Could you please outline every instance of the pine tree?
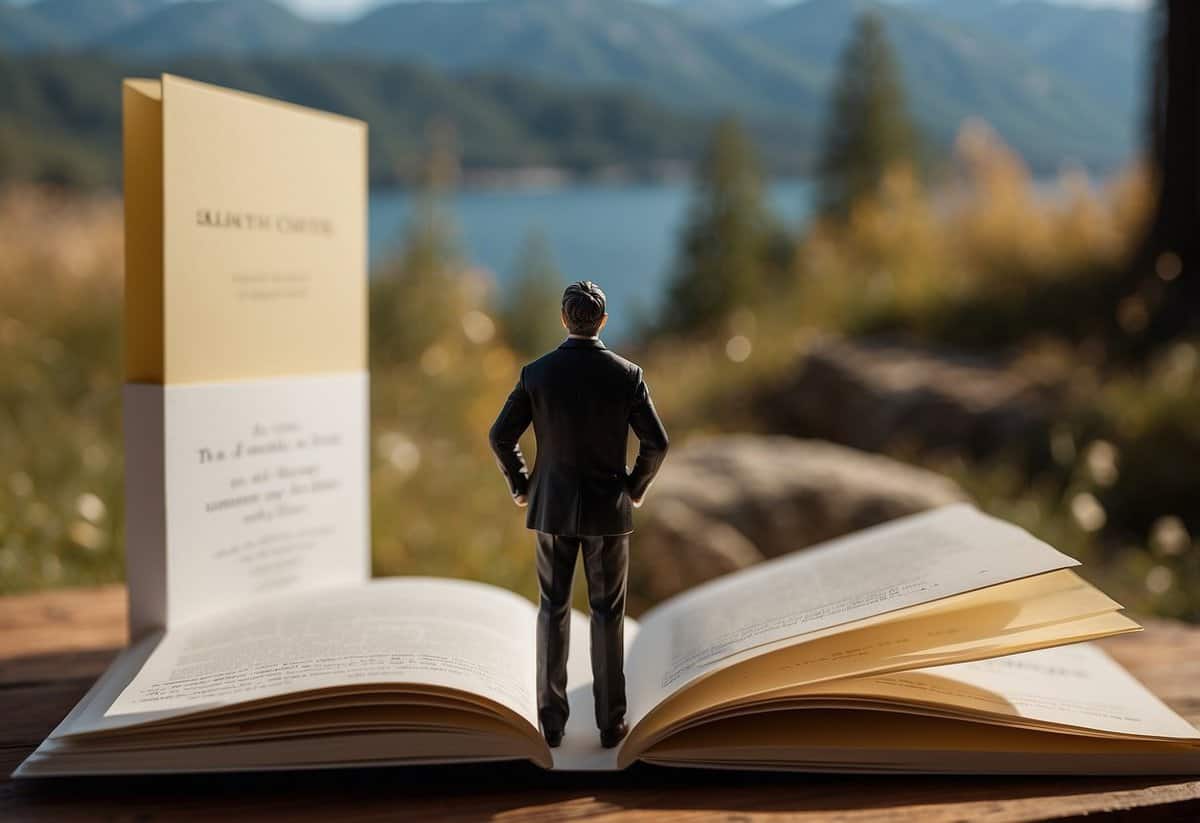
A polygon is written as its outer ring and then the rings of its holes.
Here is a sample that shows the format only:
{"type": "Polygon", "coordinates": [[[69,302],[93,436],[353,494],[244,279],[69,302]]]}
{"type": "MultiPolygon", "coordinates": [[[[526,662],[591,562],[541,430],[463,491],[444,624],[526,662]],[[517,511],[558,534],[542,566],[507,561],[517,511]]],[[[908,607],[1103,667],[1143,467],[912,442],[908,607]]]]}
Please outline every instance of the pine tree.
{"type": "Polygon", "coordinates": [[[874,11],[860,15],[850,39],[841,56],[839,72],[832,94],[826,124],[823,151],[819,162],[817,205],[821,214],[837,219],[845,217],[856,201],[875,192],[885,174],[897,166],[914,164],[917,148],[916,133],[907,112],[901,74],[888,41],[882,19],[874,11]]]}
{"type": "Polygon", "coordinates": [[[431,128],[431,150],[427,161],[424,188],[415,196],[412,211],[404,231],[404,241],[400,253],[372,280],[370,300],[371,357],[380,364],[415,360],[431,345],[453,330],[457,330],[464,305],[460,274],[466,268],[458,241],[456,224],[452,214],[444,208],[444,201],[452,191],[457,167],[457,156],[452,133],[431,128]]]}
{"type": "Polygon", "coordinates": [[[550,249],[541,233],[534,231],[526,236],[518,253],[515,267],[516,279],[505,296],[501,312],[501,323],[506,339],[521,354],[530,357],[540,355],[557,345],[565,334],[560,321],[562,292],[564,287],[561,275],[555,264],[550,249]]]}
{"type": "Polygon", "coordinates": [[[660,325],[669,331],[684,332],[711,328],[735,310],[753,303],[760,293],[774,223],[764,201],[762,174],[754,147],[736,119],[728,118],[719,121],[695,171],[693,199],[685,226],[660,325]]]}

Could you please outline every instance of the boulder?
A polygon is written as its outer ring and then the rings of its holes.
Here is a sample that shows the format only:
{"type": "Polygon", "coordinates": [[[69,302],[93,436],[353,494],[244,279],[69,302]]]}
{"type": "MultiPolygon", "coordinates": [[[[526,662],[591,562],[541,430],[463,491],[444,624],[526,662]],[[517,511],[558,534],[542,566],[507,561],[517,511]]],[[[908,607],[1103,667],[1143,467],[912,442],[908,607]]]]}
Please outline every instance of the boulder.
{"type": "Polygon", "coordinates": [[[639,514],[633,549],[632,587],[637,596],[654,601],[745,566],[904,515],[966,499],[959,486],[943,476],[884,457],[825,442],[778,436],[731,435],[694,440],[672,452],[651,490],[646,507],[639,514]]]}
{"type": "Polygon", "coordinates": [[[879,341],[855,341],[833,338],[818,341],[801,359],[791,378],[761,389],[755,402],[769,430],[801,437],[816,437],[874,452],[908,449],[918,452],[952,452],[985,458],[1001,451],[1024,460],[1043,460],[1048,446],[1049,430],[1059,405],[1060,385],[1042,382],[1000,361],[879,341]]]}

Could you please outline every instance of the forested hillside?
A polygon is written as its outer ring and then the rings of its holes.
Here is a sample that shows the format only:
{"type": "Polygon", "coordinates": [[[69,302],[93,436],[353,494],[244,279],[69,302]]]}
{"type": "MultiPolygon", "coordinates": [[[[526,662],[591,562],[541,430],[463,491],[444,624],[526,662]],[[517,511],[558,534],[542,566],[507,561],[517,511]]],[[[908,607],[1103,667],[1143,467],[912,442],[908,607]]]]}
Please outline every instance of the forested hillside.
{"type": "Polygon", "coordinates": [[[750,121],[772,172],[807,171],[832,76],[834,59],[855,16],[875,10],[886,22],[920,130],[940,153],[967,118],[983,118],[1040,174],[1071,165],[1111,171],[1133,155],[1144,72],[1138,57],[1146,38],[1144,13],[1056,5],[1042,0],[918,0],[902,3],[873,0],[812,0],[792,5],[696,0],[490,0],[390,2],[343,22],[314,21],[273,0],[43,0],[20,6],[0,0],[0,54],[7,54],[0,80],[24,86],[23,98],[1,89],[17,119],[3,125],[0,141],[11,168],[17,142],[38,156],[19,161],[40,168],[57,164],[95,177],[112,158],[96,122],[74,120],[74,110],[49,111],[76,100],[75,90],[44,79],[55,68],[32,58],[89,54],[148,72],[185,65],[203,79],[227,78],[232,85],[375,118],[376,179],[404,179],[407,153],[431,109],[455,122],[468,166],[551,164],[576,172],[616,164],[637,169],[668,159],[691,159],[695,150],[694,129],[684,125],[732,112],[750,121]],[[18,128],[30,119],[68,122],[73,129],[32,134],[18,128]]]}
{"type": "MultiPolygon", "coordinates": [[[[627,91],[567,91],[532,80],[492,73],[453,76],[403,64],[337,59],[317,63],[295,58],[184,58],[154,62],[123,61],[88,55],[0,57],[0,179],[31,179],[85,185],[117,185],[120,177],[120,80],[127,76],[152,76],[164,69],[194,78],[365,119],[371,126],[371,175],[376,183],[405,183],[415,181],[428,148],[428,127],[435,122],[451,123],[465,172],[552,165],[578,175],[654,176],[694,157],[706,123],[705,115],[677,113],[627,91]]],[[[806,154],[794,150],[809,138],[804,125],[774,120],[759,131],[776,171],[794,171],[806,154]]]]}

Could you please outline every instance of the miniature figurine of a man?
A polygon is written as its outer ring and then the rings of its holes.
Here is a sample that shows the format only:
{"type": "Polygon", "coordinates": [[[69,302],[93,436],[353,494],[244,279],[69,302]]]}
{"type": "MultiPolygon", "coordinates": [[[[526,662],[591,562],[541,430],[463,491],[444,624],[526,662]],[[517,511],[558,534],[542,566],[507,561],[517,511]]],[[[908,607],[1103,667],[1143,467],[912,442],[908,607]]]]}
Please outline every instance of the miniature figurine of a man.
{"type": "Polygon", "coordinates": [[[537,627],[537,684],[539,721],[549,746],[560,746],[568,716],[567,665],[572,585],[577,555],[582,552],[591,616],[591,651],[596,719],[602,745],[612,749],[626,736],[623,631],[632,508],[639,507],[668,450],[668,437],[650,399],[641,368],[607,349],[598,336],[608,319],[605,294],[595,283],[583,281],[570,285],[563,294],[561,319],[569,337],[557,348],[526,366],[490,431],[490,443],[517,506],[528,506],[526,526],[536,532],[536,562],[540,593],[537,627]],[[528,473],[518,440],[532,421],[538,451],[532,474],[528,473]],[[626,469],[628,432],[631,427],[641,444],[632,472],[626,469]]]}

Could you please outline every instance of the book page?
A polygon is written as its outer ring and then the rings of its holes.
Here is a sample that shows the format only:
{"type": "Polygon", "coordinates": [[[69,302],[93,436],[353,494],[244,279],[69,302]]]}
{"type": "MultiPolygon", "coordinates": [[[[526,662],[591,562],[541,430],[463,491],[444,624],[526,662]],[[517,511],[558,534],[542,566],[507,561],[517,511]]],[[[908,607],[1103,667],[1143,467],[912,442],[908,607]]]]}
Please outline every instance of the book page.
{"type": "Polygon", "coordinates": [[[911,714],[832,708],[806,708],[734,717],[692,728],[659,743],[643,755],[643,761],[665,765],[719,768],[882,773],[1132,775],[1196,774],[1200,767],[1200,749],[1188,743],[1121,739],[1056,733],[911,714]]]}
{"type": "Polygon", "coordinates": [[[1003,720],[1024,721],[1116,735],[1166,739],[1200,739],[1200,732],[1174,712],[1099,648],[1090,644],[1078,644],[984,660],[830,683],[797,690],[796,694],[866,698],[942,706],[1003,720]]]}
{"type": "Polygon", "coordinates": [[[814,639],[774,646],[769,652],[748,657],[696,681],[662,701],[639,720],[622,751],[626,760],[658,739],[699,718],[780,706],[808,695],[808,686],[818,691],[828,682],[848,682],[854,678],[1004,655],[1137,630],[1137,625],[1114,610],[1114,602],[1067,571],[1041,576],[1076,581],[1078,586],[1027,598],[1004,599],[1005,590],[1014,589],[1014,594],[1036,587],[1042,578],[1018,581],[951,598],[945,603],[961,606],[919,611],[915,616],[900,616],[877,625],[827,633],[814,639]]]}
{"type": "Polygon", "coordinates": [[[903,519],[764,563],[699,587],[670,600],[642,617],[642,629],[629,655],[630,714],[634,722],[665,698],[696,678],[753,649],[942,598],[1074,565],[1078,563],[1014,526],[988,516],[967,505],[954,505],[903,519]]]}
{"type": "Polygon", "coordinates": [[[535,608],[528,601],[507,591],[477,583],[426,578],[396,578],[302,595],[286,596],[213,618],[200,620],[168,630],[143,667],[105,712],[108,728],[123,725],[120,720],[145,721],[184,711],[197,711],[310,690],[370,684],[403,685],[461,691],[496,703],[537,727],[534,681],[535,608]]]}
{"type": "Polygon", "coordinates": [[[655,707],[655,714],[669,708],[668,714],[682,718],[730,704],[801,692],[806,684],[820,683],[862,672],[933,665],[928,661],[950,662],[951,656],[964,649],[992,648],[1032,630],[1072,626],[1077,620],[1115,613],[1116,603],[1071,573],[1063,570],[1046,576],[1066,575],[1073,587],[1021,597],[1042,580],[1040,576],[950,598],[946,608],[923,611],[909,617],[908,610],[883,624],[856,627],[776,648],[711,674],[655,707]]]}

